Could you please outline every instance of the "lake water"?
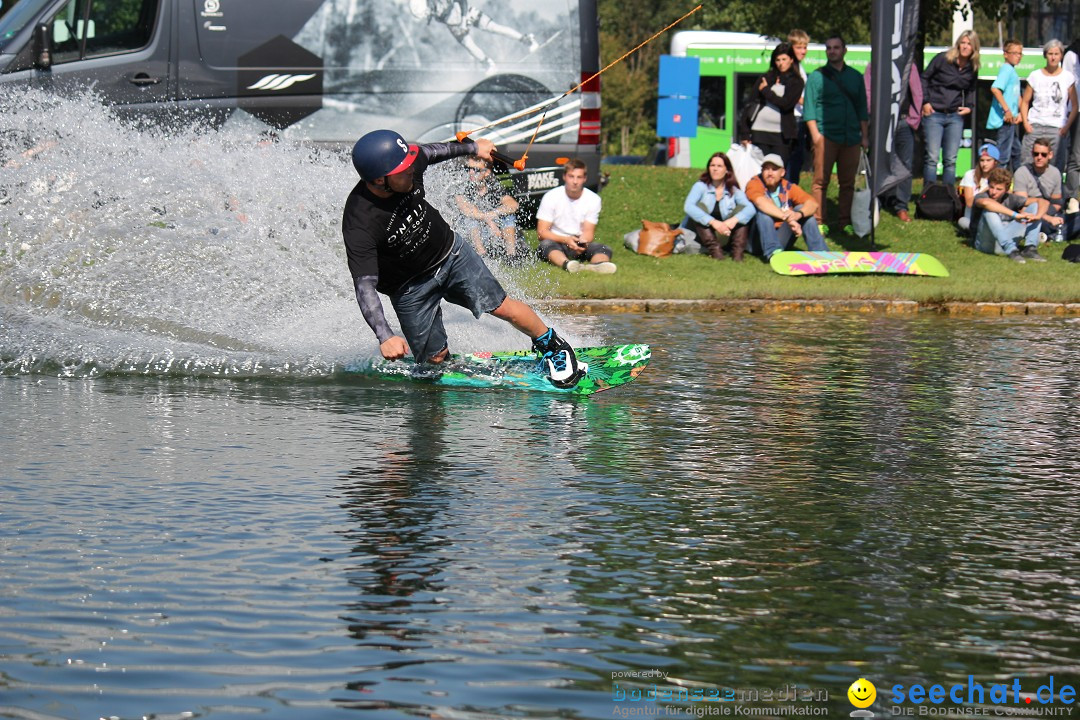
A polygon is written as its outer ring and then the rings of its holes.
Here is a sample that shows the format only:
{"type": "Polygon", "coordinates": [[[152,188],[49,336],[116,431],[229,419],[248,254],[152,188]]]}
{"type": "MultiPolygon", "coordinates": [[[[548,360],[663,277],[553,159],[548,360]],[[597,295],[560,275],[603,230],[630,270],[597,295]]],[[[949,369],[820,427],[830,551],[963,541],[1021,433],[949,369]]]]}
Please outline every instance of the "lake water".
{"type": "MultiPolygon", "coordinates": [[[[934,711],[1033,715],[1078,709],[1063,688],[1080,686],[1080,464],[1076,451],[1080,396],[1080,321],[1073,319],[657,314],[551,318],[577,343],[642,341],[654,345],[653,365],[631,386],[580,400],[519,392],[467,392],[349,379],[340,368],[376,350],[351,294],[335,222],[353,177],[341,159],[274,146],[255,150],[234,137],[193,136],[181,147],[156,136],[130,136],[100,112],[62,105],[0,114],[0,129],[36,137],[82,126],[85,142],[58,146],[1,175],[0,308],[0,717],[21,718],[582,718],[724,714],[848,716],[847,686],[862,676],[877,685],[876,717],[901,717],[932,706],[894,701],[896,688],[962,685],[965,704],[932,705],[934,711]],[[991,697],[993,686],[1010,688],[1005,703],[991,697]]],[[[454,349],[524,346],[511,330],[451,314],[454,349]]]]}
{"type": "Polygon", "coordinates": [[[611,717],[619,689],[648,689],[652,681],[613,679],[612,672],[661,669],[669,687],[742,689],[790,687],[828,691],[831,716],[852,710],[843,693],[861,675],[884,688],[896,683],[1020,682],[1032,693],[1052,675],[1058,684],[1080,680],[1077,426],[1078,324],[1069,320],[981,321],[932,318],[723,316],[606,316],[586,323],[594,331],[655,344],[654,364],[634,385],[580,401],[518,392],[463,392],[305,376],[240,380],[152,375],[62,378],[30,373],[0,378],[3,413],[0,548],[0,717],[346,717],[366,708],[381,717],[611,717]]]}

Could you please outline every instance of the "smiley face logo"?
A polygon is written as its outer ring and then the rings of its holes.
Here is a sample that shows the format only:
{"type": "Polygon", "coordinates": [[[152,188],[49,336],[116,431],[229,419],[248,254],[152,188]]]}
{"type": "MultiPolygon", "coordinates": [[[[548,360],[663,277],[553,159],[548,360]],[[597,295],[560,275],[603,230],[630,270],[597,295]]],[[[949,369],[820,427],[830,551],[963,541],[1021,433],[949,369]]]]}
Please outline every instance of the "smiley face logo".
{"type": "Polygon", "coordinates": [[[872,683],[864,678],[860,678],[849,686],[847,695],[852,705],[858,708],[866,708],[875,702],[876,696],[876,688],[872,683]]]}

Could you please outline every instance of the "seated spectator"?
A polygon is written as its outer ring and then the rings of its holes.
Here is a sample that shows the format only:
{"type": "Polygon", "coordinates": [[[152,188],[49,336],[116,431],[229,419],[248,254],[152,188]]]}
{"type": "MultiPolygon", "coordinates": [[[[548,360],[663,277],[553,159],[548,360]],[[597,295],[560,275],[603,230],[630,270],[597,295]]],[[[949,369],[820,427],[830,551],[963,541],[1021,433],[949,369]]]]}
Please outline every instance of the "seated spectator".
{"type": "Polygon", "coordinates": [[[601,274],[614,274],[618,268],[610,261],[612,249],[593,240],[602,206],[600,196],[585,187],[587,171],[584,161],[573,157],[564,166],[563,185],[544,193],[537,211],[537,235],[540,242],[537,251],[539,257],[571,273],[587,270],[601,274]]]}
{"type": "Polygon", "coordinates": [[[1007,191],[1014,177],[1006,168],[998,167],[989,173],[987,190],[977,195],[973,204],[972,225],[975,229],[974,247],[984,253],[1006,255],[1015,262],[1023,264],[1028,260],[1045,261],[1037,251],[1040,224],[1035,220],[1045,212],[1048,203],[1043,199],[1031,200],[1007,191]],[[1021,238],[1024,245],[1022,252],[1017,243],[1021,238]]]}
{"type": "Polygon", "coordinates": [[[997,167],[1000,160],[1000,154],[998,148],[991,144],[985,144],[980,147],[977,166],[965,173],[960,182],[960,191],[965,207],[964,216],[958,219],[958,225],[965,233],[970,232],[972,208],[975,196],[987,190],[987,177],[992,170],[997,167]]]}
{"type": "Polygon", "coordinates": [[[1022,164],[1014,174],[1013,193],[1023,198],[1040,199],[1047,201],[1048,205],[1045,215],[1040,217],[1045,235],[1066,240],[1080,233],[1080,218],[1075,215],[1064,216],[1061,173],[1051,164],[1054,158],[1052,138],[1036,138],[1032,144],[1032,161],[1022,164]]]}
{"type": "Polygon", "coordinates": [[[814,216],[817,206],[816,200],[800,187],[784,179],[785,167],[782,158],[775,153],[764,157],[761,173],[750,180],[746,189],[746,195],[756,208],[755,221],[763,258],[768,260],[777,252],[788,249],[798,237],[804,237],[809,251],[828,251],[827,247],[814,216]]]}
{"type": "Polygon", "coordinates": [[[463,235],[470,240],[479,255],[484,256],[489,255],[512,259],[527,251],[527,246],[518,234],[516,215],[519,205],[518,201],[507,193],[495,177],[489,163],[476,156],[470,156],[464,161],[469,180],[462,186],[457,188],[455,201],[463,217],[458,228],[463,235]]]}
{"type": "Polygon", "coordinates": [[[749,240],[750,223],[754,219],[755,209],[739,186],[730,159],[722,151],[711,155],[706,169],[692,187],[684,203],[684,210],[686,214],[680,226],[694,232],[703,252],[709,254],[713,259],[723,260],[726,248],[736,262],[741,262],[749,240]]]}

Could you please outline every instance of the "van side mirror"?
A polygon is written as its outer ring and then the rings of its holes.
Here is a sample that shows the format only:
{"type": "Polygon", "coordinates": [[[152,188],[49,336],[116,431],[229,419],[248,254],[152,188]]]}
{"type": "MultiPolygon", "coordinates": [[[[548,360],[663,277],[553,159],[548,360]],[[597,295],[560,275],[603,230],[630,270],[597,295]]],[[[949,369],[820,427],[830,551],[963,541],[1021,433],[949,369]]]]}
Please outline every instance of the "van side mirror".
{"type": "Polygon", "coordinates": [[[36,25],[33,36],[33,45],[34,63],[37,68],[44,70],[50,69],[52,64],[51,53],[52,48],[50,26],[44,23],[36,25]]]}

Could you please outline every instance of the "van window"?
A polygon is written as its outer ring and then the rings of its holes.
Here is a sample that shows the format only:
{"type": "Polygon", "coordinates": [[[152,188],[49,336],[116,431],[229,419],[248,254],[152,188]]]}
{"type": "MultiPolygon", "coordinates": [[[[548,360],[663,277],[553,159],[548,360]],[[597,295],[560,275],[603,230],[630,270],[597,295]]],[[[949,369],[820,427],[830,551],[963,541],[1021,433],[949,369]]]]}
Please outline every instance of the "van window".
{"type": "Polygon", "coordinates": [[[159,0],[70,0],[52,19],[53,50],[53,62],[57,63],[134,51],[146,47],[152,37],[157,14],[159,0]]]}
{"type": "Polygon", "coordinates": [[[47,0],[19,0],[18,4],[3,0],[3,6],[0,10],[0,51],[16,52],[16,49],[7,47],[9,43],[30,23],[39,15],[47,0]]]}

